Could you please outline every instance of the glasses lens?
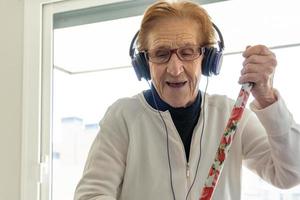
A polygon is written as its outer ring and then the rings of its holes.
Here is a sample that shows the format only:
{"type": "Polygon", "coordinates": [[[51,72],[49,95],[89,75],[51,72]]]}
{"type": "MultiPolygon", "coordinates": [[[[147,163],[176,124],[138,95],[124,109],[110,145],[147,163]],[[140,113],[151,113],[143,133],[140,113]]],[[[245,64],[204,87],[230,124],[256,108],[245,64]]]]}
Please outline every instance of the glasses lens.
{"type": "Polygon", "coordinates": [[[168,49],[154,49],[150,51],[149,50],[148,54],[150,61],[154,62],[155,63],[163,63],[168,61],[170,54],[170,50],[168,49]]]}
{"type": "Polygon", "coordinates": [[[148,57],[151,62],[158,63],[160,64],[168,62],[172,54],[176,52],[176,53],[180,60],[185,61],[190,61],[195,59],[199,57],[201,54],[202,53],[201,48],[198,47],[200,46],[185,46],[187,47],[183,47],[176,49],[170,50],[172,49],[155,49],[148,51],[148,57]]]}
{"type": "Polygon", "coordinates": [[[190,46],[188,47],[179,48],[178,50],[178,53],[182,61],[183,60],[188,61],[193,60],[200,56],[201,52],[200,53],[200,48],[196,46],[190,46]]]}

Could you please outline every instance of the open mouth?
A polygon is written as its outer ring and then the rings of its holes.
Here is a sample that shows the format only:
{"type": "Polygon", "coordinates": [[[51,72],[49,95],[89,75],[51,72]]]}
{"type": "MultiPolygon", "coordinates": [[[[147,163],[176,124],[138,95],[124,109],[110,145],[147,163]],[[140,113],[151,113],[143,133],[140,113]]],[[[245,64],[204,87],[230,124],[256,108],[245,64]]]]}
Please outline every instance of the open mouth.
{"type": "Polygon", "coordinates": [[[174,88],[179,88],[184,86],[187,82],[188,81],[178,82],[172,82],[166,81],[166,84],[171,87],[174,88]]]}

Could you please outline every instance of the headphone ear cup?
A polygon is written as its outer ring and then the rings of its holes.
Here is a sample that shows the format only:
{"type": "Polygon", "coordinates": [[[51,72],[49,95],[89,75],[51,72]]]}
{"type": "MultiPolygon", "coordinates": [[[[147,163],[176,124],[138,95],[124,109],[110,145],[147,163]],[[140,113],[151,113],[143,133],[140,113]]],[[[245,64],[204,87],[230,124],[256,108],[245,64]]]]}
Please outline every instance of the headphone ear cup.
{"type": "Polygon", "coordinates": [[[146,78],[144,79],[149,80],[151,79],[149,67],[147,60],[144,53],[142,52],[137,53],[139,54],[135,54],[134,58],[132,60],[132,65],[135,71],[139,81],[142,78],[146,78]]]}
{"type": "Polygon", "coordinates": [[[206,48],[205,47],[204,58],[202,62],[202,74],[206,76],[217,75],[219,74],[222,60],[222,52],[219,52],[216,48],[210,47],[206,48]]]}
{"type": "Polygon", "coordinates": [[[139,81],[141,81],[142,76],[142,72],[140,70],[139,64],[136,57],[134,56],[131,60],[132,65],[139,81]]]}
{"type": "Polygon", "coordinates": [[[223,59],[223,57],[222,52],[216,50],[213,56],[212,62],[213,60],[211,71],[214,75],[218,75],[220,72],[221,67],[223,59]]]}
{"type": "Polygon", "coordinates": [[[204,53],[204,58],[202,62],[202,74],[205,76],[209,76],[211,75],[210,72],[211,71],[210,68],[211,59],[213,51],[214,48],[210,47],[206,47],[204,53]]]}

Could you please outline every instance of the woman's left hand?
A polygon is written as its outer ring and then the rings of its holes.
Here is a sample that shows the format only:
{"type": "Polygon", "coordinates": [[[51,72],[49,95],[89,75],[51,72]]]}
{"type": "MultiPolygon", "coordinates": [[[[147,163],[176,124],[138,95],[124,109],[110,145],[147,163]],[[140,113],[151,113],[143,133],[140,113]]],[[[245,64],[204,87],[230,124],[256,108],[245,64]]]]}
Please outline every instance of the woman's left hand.
{"type": "Polygon", "coordinates": [[[275,68],[277,64],[276,55],[271,51],[264,45],[257,45],[255,46],[248,46],[243,53],[243,57],[245,57],[243,64],[243,68],[241,71],[241,75],[239,81],[240,85],[241,84],[249,82],[255,83],[251,91],[251,92],[258,104],[259,108],[264,108],[274,103],[277,99],[275,92],[273,88],[273,77],[275,72],[275,68]]]}

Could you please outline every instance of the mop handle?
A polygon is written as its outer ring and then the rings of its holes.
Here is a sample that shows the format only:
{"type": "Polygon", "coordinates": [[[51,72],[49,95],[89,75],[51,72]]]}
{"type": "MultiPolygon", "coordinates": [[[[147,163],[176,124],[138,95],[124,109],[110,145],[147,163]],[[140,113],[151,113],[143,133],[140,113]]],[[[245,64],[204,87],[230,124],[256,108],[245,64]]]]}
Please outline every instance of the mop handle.
{"type": "Polygon", "coordinates": [[[209,172],[203,188],[202,187],[201,194],[199,200],[210,200],[212,197],[220,175],[222,171],[224,165],[224,161],[225,161],[228,155],[237,127],[238,123],[241,118],[247,102],[253,83],[247,83],[243,84],[238,97],[231,112],[231,114],[226,126],[224,133],[221,138],[221,140],[218,148],[213,162],[209,170],[209,172]]]}

